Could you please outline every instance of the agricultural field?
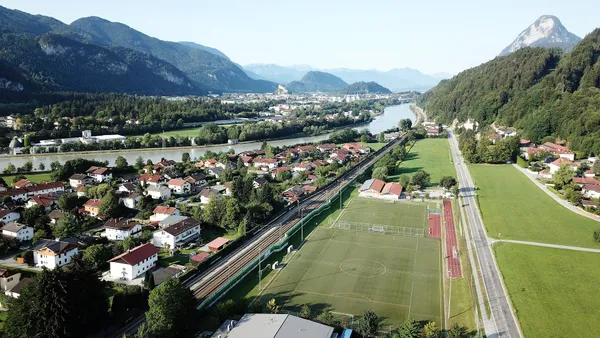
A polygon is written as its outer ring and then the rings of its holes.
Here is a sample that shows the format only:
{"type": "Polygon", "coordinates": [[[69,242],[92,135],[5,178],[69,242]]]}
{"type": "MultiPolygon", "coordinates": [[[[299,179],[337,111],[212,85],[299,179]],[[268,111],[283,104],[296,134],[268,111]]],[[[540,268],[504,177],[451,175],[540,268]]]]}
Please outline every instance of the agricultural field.
{"type": "MultiPolygon", "coordinates": [[[[53,180],[51,176],[51,173],[46,173],[24,174],[25,177],[30,181],[34,183],[40,183],[44,181],[50,182],[54,181],[53,180]]],[[[2,175],[1,177],[4,179],[7,184],[12,185],[15,175],[2,175]]]]}
{"type": "MultiPolygon", "coordinates": [[[[199,135],[199,131],[201,127],[192,127],[190,128],[185,128],[174,130],[163,132],[151,133],[151,135],[158,135],[164,138],[165,137],[171,137],[171,136],[175,137],[179,136],[180,137],[186,137],[186,136],[191,138],[196,137],[199,135]]],[[[223,127],[228,127],[234,124],[221,124],[218,126],[223,127]]],[[[141,136],[143,135],[139,135],[137,136],[141,136]]]]}
{"type": "Polygon", "coordinates": [[[388,203],[381,201],[354,197],[337,217],[323,223],[312,232],[298,252],[294,254],[285,267],[263,291],[261,299],[266,300],[274,298],[284,311],[298,312],[305,303],[315,315],[326,309],[339,318],[360,315],[366,310],[374,310],[384,321],[384,325],[399,326],[409,317],[419,320],[433,320],[441,326],[442,320],[441,257],[439,240],[425,237],[414,237],[410,235],[427,233],[427,206],[402,203],[388,203]],[[367,222],[372,225],[372,229],[362,228],[367,222]],[[403,236],[404,227],[413,229],[403,236]],[[385,231],[380,231],[379,226],[385,227],[385,231]]]}
{"type": "Polygon", "coordinates": [[[439,139],[429,138],[417,141],[407,154],[406,159],[397,170],[394,175],[388,177],[388,181],[397,181],[400,174],[412,174],[421,169],[423,169],[431,175],[431,184],[437,185],[442,176],[451,176],[456,178],[456,173],[455,168],[450,158],[450,154],[449,143],[447,139],[439,139]]]}
{"type": "Polygon", "coordinates": [[[469,169],[478,188],[478,202],[485,226],[489,236],[495,238],[519,240],[585,247],[600,248],[600,245],[593,240],[593,231],[600,228],[600,223],[577,214],[563,207],[542,191],[532,182],[511,165],[471,165],[469,169]]]}
{"type": "Polygon", "coordinates": [[[593,337],[600,331],[600,322],[591,318],[600,318],[600,298],[594,295],[600,276],[600,254],[506,243],[496,243],[494,247],[494,252],[515,310],[525,337],[593,337]]]}

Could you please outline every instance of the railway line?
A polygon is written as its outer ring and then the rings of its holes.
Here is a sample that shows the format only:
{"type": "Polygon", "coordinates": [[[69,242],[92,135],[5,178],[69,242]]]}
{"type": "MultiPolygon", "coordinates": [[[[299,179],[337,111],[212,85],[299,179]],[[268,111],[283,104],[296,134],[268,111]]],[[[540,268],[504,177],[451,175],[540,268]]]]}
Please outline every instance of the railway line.
{"type": "MultiPolygon", "coordinates": [[[[217,261],[210,267],[185,281],[184,285],[190,288],[195,298],[201,302],[218,290],[255,259],[265,250],[282,239],[288,231],[292,228],[302,219],[302,215],[306,215],[317,209],[340,192],[341,188],[347,183],[355,179],[384,155],[394,146],[403,142],[404,136],[390,143],[351,169],[338,179],[322,189],[300,201],[297,206],[276,217],[253,233],[247,243],[217,261]]],[[[130,319],[121,329],[110,337],[119,338],[126,334],[134,334],[145,319],[144,315],[130,319]]],[[[214,301],[218,300],[217,296],[214,301]]]]}

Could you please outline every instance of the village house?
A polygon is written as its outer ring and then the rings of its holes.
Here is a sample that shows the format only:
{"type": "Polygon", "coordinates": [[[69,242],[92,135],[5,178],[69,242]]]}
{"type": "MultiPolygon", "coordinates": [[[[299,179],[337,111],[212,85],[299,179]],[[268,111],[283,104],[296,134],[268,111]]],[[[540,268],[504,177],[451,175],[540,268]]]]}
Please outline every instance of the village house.
{"type": "Polygon", "coordinates": [[[367,197],[383,199],[400,199],[402,195],[403,187],[399,184],[395,182],[389,182],[387,183],[381,180],[377,179],[370,179],[365,181],[359,189],[359,196],[363,197],[367,197]]]}
{"type": "Polygon", "coordinates": [[[574,177],[572,180],[573,183],[582,187],[585,185],[591,184],[592,185],[600,185],[600,181],[592,177],[574,177]]]}
{"type": "Polygon", "coordinates": [[[45,239],[41,239],[34,243],[31,249],[34,253],[34,265],[38,267],[45,267],[49,269],[53,269],[57,267],[61,267],[70,264],[73,256],[78,254],[79,250],[76,244],[70,243],[65,241],[61,241],[45,239]]]}
{"type": "Polygon", "coordinates": [[[171,189],[174,194],[186,194],[190,192],[191,190],[191,184],[187,181],[183,179],[172,179],[168,181],[167,185],[169,189],[171,189]]]}
{"type": "Polygon", "coordinates": [[[591,184],[587,184],[583,186],[582,191],[583,196],[587,198],[592,198],[596,199],[600,198],[600,185],[591,184]]]}
{"type": "Polygon", "coordinates": [[[95,182],[99,183],[106,182],[112,179],[112,173],[110,169],[105,167],[101,167],[91,166],[86,172],[87,175],[94,179],[95,182]]]}
{"type": "Polygon", "coordinates": [[[0,199],[4,198],[5,197],[9,197],[15,202],[23,202],[27,200],[28,198],[28,191],[24,189],[9,189],[4,191],[0,191],[0,199]]]}
{"type": "Polygon", "coordinates": [[[367,154],[370,152],[370,148],[359,144],[354,142],[350,143],[344,144],[342,148],[347,150],[352,153],[357,154],[367,154]]]}
{"type": "Polygon", "coordinates": [[[204,205],[208,204],[212,198],[220,198],[221,196],[222,195],[213,189],[207,188],[205,188],[201,190],[200,195],[200,202],[203,206],[204,205]]]}
{"type": "Polygon", "coordinates": [[[267,183],[267,180],[263,177],[257,177],[253,179],[253,186],[256,190],[257,189],[263,186],[267,183]]]}
{"type": "Polygon", "coordinates": [[[101,200],[97,199],[90,199],[83,205],[84,209],[84,212],[94,217],[100,214],[100,208],[101,200]]]}
{"type": "Polygon", "coordinates": [[[278,166],[278,162],[276,159],[262,158],[257,158],[253,160],[253,163],[254,167],[261,168],[266,168],[270,170],[275,168],[278,166]]]}
{"type": "Polygon", "coordinates": [[[158,254],[159,250],[150,243],[145,243],[109,260],[110,266],[110,276],[114,278],[130,281],[143,274],[147,271],[154,268],[158,259],[158,254]]]}
{"type": "Polygon", "coordinates": [[[136,190],[136,185],[132,183],[122,183],[124,184],[120,184],[117,191],[121,193],[124,193],[129,194],[134,193],[137,189],[136,190]]]}
{"type": "Polygon", "coordinates": [[[33,239],[34,231],[33,227],[23,224],[14,222],[10,222],[2,227],[2,236],[5,237],[12,238],[16,239],[20,241],[27,241],[33,239]]]}
{"type": "Polygon", "coordinates": [[[298,186],[293,186],[282,193],[283,200],[287,202],[288,205],[294,203],[295,203],[299,200],[301,196],[305,194],[305,190],[302,187],[298,186]]]}
{"type": "Polygon", "coordinates": [[[150,221],[153,222],[159,222],[165,219],[170,216],[179,216],[180,214],[180,210],[174,207],[170,207],[160,205],[155,207],[153,211],[153,215],[150,216],[150,221]]]}
{"type": "Polygon", "coordinates": [[[313,163],[296,163],[292,165],[292,170],[296,172],[299,172],[312,171],[314,168],[312,164],[313,163]]]}
{"type": "Polygon", "coordinates": [[[58,198],[57,196],[51,195],[38,195],[36,196],[32,196],[27,202],[25,206],[26,208],[30,208],[34,206],[41,206],[44,210],[48,212],[52,210],[52,208],[56,203],[57,205],[58,198]]]}
{"type": "Polygon", "coordinates": [[[13,184],[13,188],[16,189],[23,189],[27,187],[32,186],[35,184],[26,179],[22,179],[14,183],[13,184]]]}
{"type": "MultiPolygon", "coordinates": [[[[20,191],[25,190],[28,196],[32,196],[50,194],[59,194],[64,192],[64,182],[44,182],[42,183],[29,185],[21,189],[13,189],[13,190],[20,191]]],[[[0,193],[10,192],[11,190],[8,190],[0,193]]]]}
{"type": "Polygon", "coordinates": [[[104,224],[105,231],[105,237],[110,240],[123,240],[129,237],[140,237],[142,230],[142,224],[138,222],[131,220],[123,220],[111,219],[104,224]]]}
{"type": "Polygon", "coordinates": [[[595,172],[593,170],[589,169],[584,172],[584,177],[588,178],[592,178],[596,176],[595,172]]]}
{"type": "Polygon", "coordinates": [[[242,162],[246,167],[250,166],[253,162],[253,157],[244,155],[243,155],[239,157],[242,162]]]}
{"type": "Polygon", "coordinates": [[[152,199],[159,200],[168,200],[171,196],[171,191],[168,187],[164,186],[155,186],[151,185],[146,188],[145,194],[148,196],[151,196],[152,199]]]}
{"type": "Polygon", "coordinates": [[[161,161],[157,163],[152,166],[152,171],[155,175],[165,169],[173,169],[176,163],[176,162],[172,160],[168,160],[162,159],[161,161]]]}
{"type": "Polygon", "coordinates": [[[315,148],[314,146],[310,145],[306,145],[304,146],[298,146],[294,149],[300,154],[301,154],[313,151],[315,148]]]}
{"type": "Polygon", "coordinates": [[[184,178],[187,182],[189,182],[191,186],[202,186],[207,184],[207,182],[206,177],[202,174],[191,174],[184,178]]]}
{"type": "Polygon", "coordinates": [[[539,146],[538,148],[542,150],[550,153],[554,155],[559,157],[569,159],[567,160],[574,161],[575,159],[575,153],[570,150],[569,148],[553,143],[549,142],[545,142],[545,143],[539,146]]]}
{"type": "Polygon", "coordinates": [[[148,186],[146,185],[154,186],[158,186],[165,182],[165,178],[161,175],[153,174],[144,174],[139,177],[139,181],[142,186],[148,186]]]}
{"type": "Polygon", "coordinates": [[[52,210],[48,215],[48,216],[50,219],[50,224],[57,224],[59,220],[68,215],[68,214],[60,210],[52,210]]]}
{"type": "Polygon", "coordinates": [[[212,158],[211,159],[205,160],[204,163],[204,167],[207,168],[216,168],[217,166],[218,161],[216,159],[212,158]]]}
{"type": "Polygon", "coordinates": [[[568,165],[573,171],[577,171],[578,165],[570,160],[564,157],[559,157],[559,158],[552,162],[548,164],[549,169],[551,174],[555,173],[559,170],[562,165],[568,165]]]}
{"type": "Polygon", "coordinates": [[[173,249],[196,239],[200,236],[200,221],[187,217],[158,230],[153,233],[153,244],[157,247],[167,247],[173,249]]]}
{"type": "Polygon", "coordinates": [[[75,189],[81,186],[83,186],[91,184],[94,180],[93,178],[84,174],[73,174],[69,179],[69,183],[72,188],[75,189]]]}
{"type": "Polygon", "coordinates": [[[75,189],[75,190],[77,197],[85,197],[86,195],[86,187],[84,186],[80,186],[75,189]]]}
{"type": "Polygon", "coordinates": [[[140,193],[134,192],[129,195],[123,198],[122,199],[123,205],[128,208],[133,209],[137,209],[137,204],[139,200],[143,198],[143,197],[140,193]]]}
{"type": "Polygon", "coordinates": [[[6,224],[11,222],[15,222],[19,220],[20,218],[20,213],[7,209],[0,208],[0,221],[2,224],[6,224]]]}
{"type": "Polygon", "coordinates": [[[321,153],[330,152],[337,150],[339,148],[334,144],[321,144],[319,145],[315,148],[321,152],[321,153]]]}
{"type": "Polygon", "coordinates": [[[21,291],[25,286],[31,282],[31,278],[21,278],[21,273],[19,272],[15,273],[1,267],[0,272],[0,290],[5,294],[10,297],[15,298],[19,298],[21,291]]]}
{"type": "Polygon", "coordinates": [[[283,166],[281,167],[275,168],[270,172],[271,174],[272,179],[275,179],[279,173],[289,171],[291,171],[291,168],[287,166],[283,166]]]}

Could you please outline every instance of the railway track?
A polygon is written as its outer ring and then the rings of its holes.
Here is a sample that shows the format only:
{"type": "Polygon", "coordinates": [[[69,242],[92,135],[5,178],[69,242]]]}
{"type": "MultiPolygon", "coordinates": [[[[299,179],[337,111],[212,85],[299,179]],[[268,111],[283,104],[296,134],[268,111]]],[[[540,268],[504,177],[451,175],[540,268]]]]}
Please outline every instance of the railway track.
{"type": "MultiPolygon", "coordinates": [[[[394,146],[404,141],[404,137],[391,142],[370,158],[361,162],[328,186],[300,201],[298,205],[277,217],[257,230],[248,242],[217,261],[206,270],[187,280],[184,285],[191,289],[194,296],[199,302],[214,293],[245,267],[258,257],[260,253],[283,238],[288,231],[302,219],[301,214],[307,215],[321,206],[336,195],[345,184],[355,179],[390,150],[394,146]]],[[[120,338],[125,334],[134,334],[145,319],[144,315],[130,319],[120,330],[109,337],[120,338]]]]}

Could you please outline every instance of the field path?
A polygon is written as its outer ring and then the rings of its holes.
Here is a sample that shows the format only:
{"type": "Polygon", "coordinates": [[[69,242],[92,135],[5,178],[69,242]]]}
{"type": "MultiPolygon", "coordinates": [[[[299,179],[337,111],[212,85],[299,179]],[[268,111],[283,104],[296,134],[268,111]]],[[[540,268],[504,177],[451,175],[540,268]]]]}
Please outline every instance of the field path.
{"type": "Polygon", "coordinates": [[[536,179],[536,175],[529,173],[526,169],[522,168],[515,164],[512,165],[527,177],[537,186],[548,195],[557,202],[569,210],[587,218],[600,222],[600,216],[594,215],[582,210],[575,206],[571,204],[567,201],[562,199],[558,196],[552,192],[543,184],[536,179]]]}
{"type": "Polygon", "coordinates": [[[490,245],[497,242],[503,242],[510,243],[527,245],[545,247],[560,249],[570,250],[575,251],[581,251],[595,253],[600,253],[600,249],[595,249],[582,247],[570,246],[551,244],[536,242],[523,241],[515,240],[501,240],[488,238],[490,245]]]}

